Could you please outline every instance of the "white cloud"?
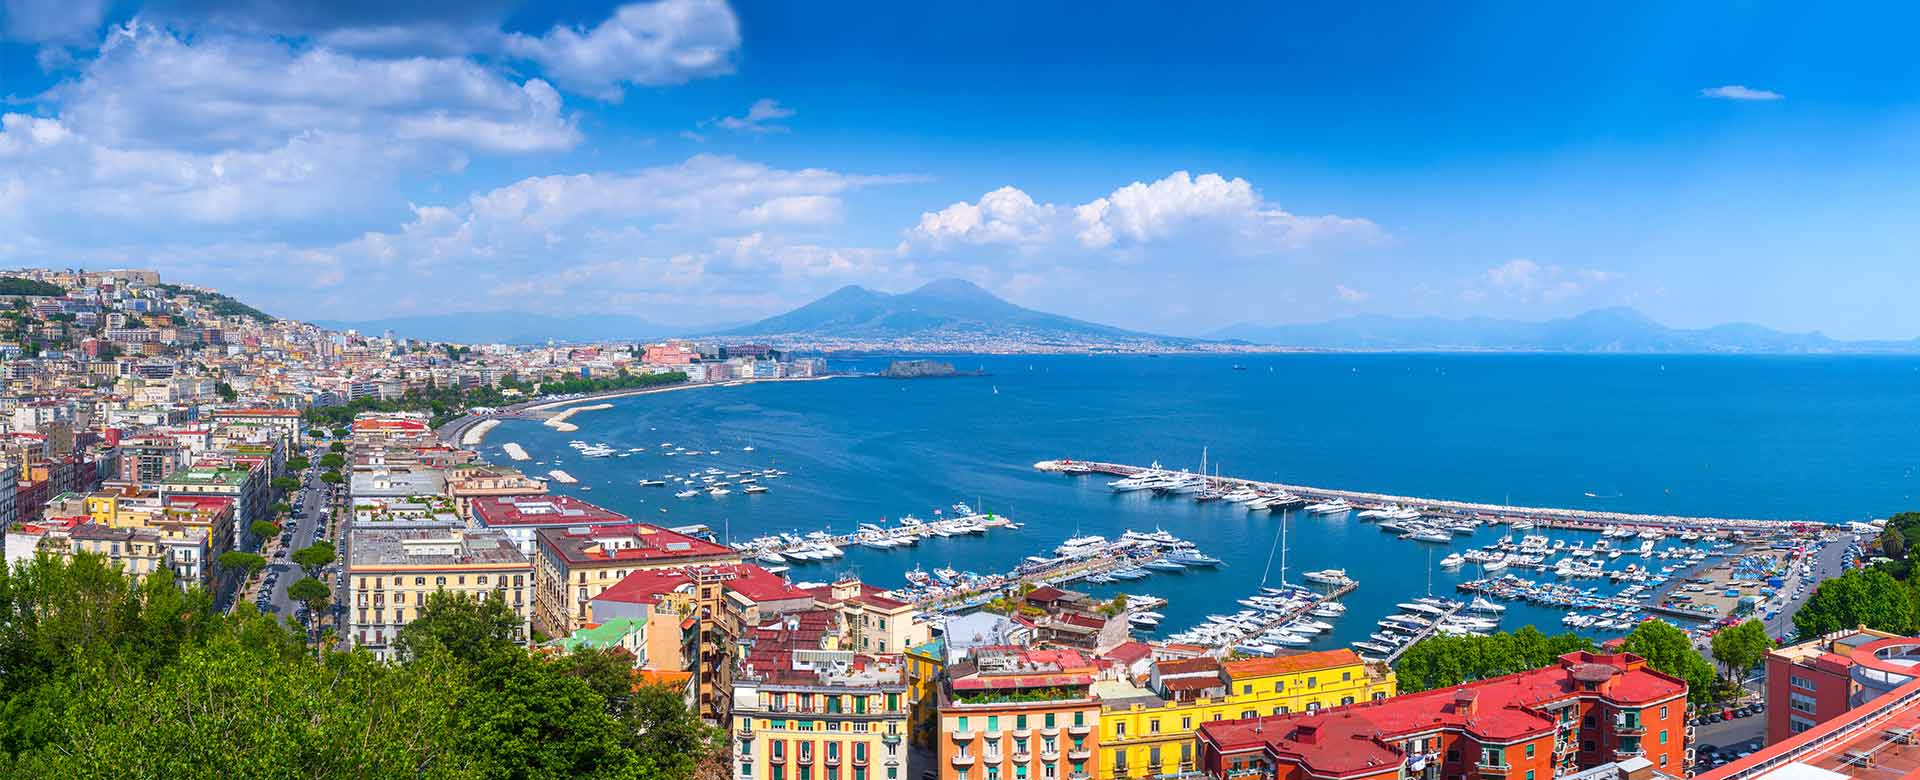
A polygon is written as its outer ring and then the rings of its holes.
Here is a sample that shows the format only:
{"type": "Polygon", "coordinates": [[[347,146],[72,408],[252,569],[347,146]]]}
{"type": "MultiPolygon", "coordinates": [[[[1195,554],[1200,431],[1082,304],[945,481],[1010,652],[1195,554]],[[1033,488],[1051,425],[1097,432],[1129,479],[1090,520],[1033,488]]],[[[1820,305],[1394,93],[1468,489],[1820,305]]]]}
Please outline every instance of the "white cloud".
{"type": "Polygon", "coordinates": [[[78,44],[92,41],[105,18],[109,3],[105,0],[4,0],[0,5],[0,33],[8,40],[41,43],[78,44]]]}
{"type": "Polygon", "coordinates": [[[1349,304],[1357,304],[1362,303],[1369,299],[1370,295],[1363,291],[1349,287],[1344,284],[1335,284],[1335,297],[1342,302],[1349,304]]]}
{"type": "Polygon", "coordinates": [[[927,212],[906,234],[900,251],[951,249],[957,246],[1005,245],[1031,253],[1089,252],[1160,247],[1186,248],[1235,255],[1262,255],[1303,248],[1328,239],[1349,239],[1365,242],[1381,239],[1384,233],[1369,220],[1336,216],[1302,216],[1293,214],[1262,198],[1246,180],[1209,173],[1196,176],[1180,170],[1152,183],[1133,182],[1091,202],[1070,206],[1036,202],[1029,194],[1010,186],[990,192],[974,203],[959,202],[937,212],[927,212]]]}
{"type": "Polygon", "coordinates": [[[731,73],[734,54],[740,44],[738,21],[724,0],[658,0],[620,6],[610,18],[589,30],[558,26],[538,38],[515,32],[503,40],[504,50],[512,56],[539,64],[546,75],[570,91],[609,101],[620,101],[624,85],[657,86],[681,84],[694,79],[731,73]]]}
{"type": "Polygon", "coordinates": [[[702,127],[715,126],[735,132],[751,134],[782,133],[790,131],[788,126],[774,123],[778,120],[794,116],[796,112],[779,104],[775,99],[763,98],[753,103],[744,116],[735,117],[731,116],[719,117],[700,123],[702,127]]]}
{"type": "Polygon", "coordinates": [[[1548,302],[1564,300],[1585,294],[1618,278],[1618,273],[1596,269],[1565,269],[1554,265],[1543,266],[1529,259],[1517,258],[1490,269],[1481,276],[1487,289],[1469,289],[1461,293],[1461,300],[1471,302],[1485,301],[1490,293],[1521,302],[1548,302]]]}
{"type": "Polygon", "coordinates": [[[1700,94],[1707,98],[1743,101],[1772,101],[1784,99],[1784,95],[1769,90],[1750,88],[1743,85],[1725,85],[1701,90],[1700,94]]]}

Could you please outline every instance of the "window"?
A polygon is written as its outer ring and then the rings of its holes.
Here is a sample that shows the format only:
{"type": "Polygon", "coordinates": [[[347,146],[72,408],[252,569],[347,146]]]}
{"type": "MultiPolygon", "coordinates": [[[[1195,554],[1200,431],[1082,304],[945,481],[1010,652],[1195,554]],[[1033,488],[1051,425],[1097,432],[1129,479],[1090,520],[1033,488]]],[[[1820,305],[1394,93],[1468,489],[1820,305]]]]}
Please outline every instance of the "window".
{"type": "Polygon", "coordinates": [[[1157,719],[1150,719],[1149,724],[1149,733],[1156,734],[1160,733],[1160,721],[1157,719]]]}
{"type": "Polygon", "coordinates": [[[1027,730],[1028,728],[1027,715],[1021,714],[1016,716],[1016,730],[1027,730]]]}
{"type": "Polygon", "coordinates": [[[1284,705],[1274,706],[1272,714],[1277,716],[1287,714],[1289,709],[1284,705]]]}
{"type": "Polygon", "coordinates": [[[1243,694],[1251,694],[1252,690],[1251,684],[1244,684],[1243,687],[1243,694]]]}
{"type": "Polygon", "coordinates": [[[1790,692],[1790,697],[1789,706],[1793,710],[1809,714],[1815,714],[1817,709],[1816,700],[1809,696],[1796,692],[1790,692]]]}
{"type": "Polygon", "coordinates": [[[1659,734],[1659,744],[1664,745],[1668,743],[1668,731],[1663,729],[1659,734]]]}
{"type": "Polygon", "coordinates": [[[1243,719],[1253,718],[1258,716],[1257,710],[1252,709],[1242,710],[1239,717],[1243,719]]]}
{"type": "Polygon", "coordinates": [[[995,732],[999,731],[999,723],[997,714],[988,716],[987,731],[990,732],[995,732]]]}
{"type": "Polygon", "coordinates": [[[1812,728],[1815,724],[1813,720],[1796,715],[1789,714],[1789,728],[1790,734],[1797,734],[1812,728]]]}
{"type": "Polygon", "coordinates": [[[1525,774],[1525,780],[1535,780],[1535,770],[1527,770],[1525,774]]]}
{"type": "Polygon", "coordinates": [[[1586,740],[1582,742],[1582,751],[1590,752],[1595,750],[1595,743],[1591,740],[1586,740]]]}
{"type": "Polygon", "coordinates": [[[1488,766],[1492,766],[1497,767],[1505,765],[1505,758],[1503,750],[1495,748],[1483,748],[1481,764],[1488,766]]]}
{"type": "Polygon", "coordinates": [[[740,772],[741,776],[752,777],[752,768],[753,766],[751,762],[741,762],[740,767],[740,772]]]}
{"type": "MultiPolygon", "coordinates": [[[[1044,714],[1044,719],[1043,723],[1045,728],[1051,729],[1056,727],[1056,718],[1055,713],[1049,712],[1044,714]]],[[[896,695],[890,694],[890,700],[896,695]]]]}
{"type": "Polygon", "coordinates": [[[1668,705],[1662,705],[1657,713],[1660,720],[1665,721],[1668,717],[1668,705]]]}
{"type": "Polygon", "coordinates": [[[1583,727],[1593,727],[1595,724],[1595,716],[1589,714],[1583,717],[1583,727]]]}
{"type": "Polygon", "coordinates": [[[1309,702],[1307,705],[1307,711],[1310,713],[1317,712],[1321,705],[1317,702],[1309,702]]]}
{"type": "Polygon", "coordinates": [[[1162,764],[1161,747],[1156,745],[1150,748],[1149,755],[1149,768],[1157,769],[1162,764]]]}
{"type": "Polygon", "coordinates": [[[1113,751],[1114,765],[1114,771],[1116,775],[1123,775],[1127,773],[1129,768],[1127,760],[1128,756],[1126,751],[1121,749],[1117,749],[1113,751]]]}
{"type": "Polygon", "coordinates": [[[1341,701],[1341,705],[1350,705],[1354,703],[1355,699],[1351,696],[1344,696],[1341,701]]]}
{"type": "Polygon", "coordinates": [[[1525,745],[1524,752],[1525,757],[1529,758],[1533,758],[1536,752],[1536,748],[1535,744],[1530,743],[1525,745]]]}
{"type": "Polygon", "coordinates": [[[1192,718],[1189,716],[1182,718],[1182,731],[1190,731],[1193,727],[1192,718]]]}
{"type": "Polygon", "coordinates": [[[957,726],[956,730],[960,732],[964,732],[968,731],[968,719],[966,716],[962,716],[957,719],[957,726]]]}
{"type": "Polygon", "coordinates": [[[1342,681],[1352,681],[1352,675],[1351,671],[1347,671],[1342,673],[1342,681]]]}
{"type": "Polygon", "coordinates": [[[1126,723],[1121,721],[1116,721],[1115,725],[1114,734],[1117,739],[1124,739],[1126,736],[1126,723]]]}
{"type": "Polygon", "coordinates": [[[1317,678],[1313,677],[1307,677],[1307,686],[1309,689],[1313,689],[1317,687],[1317,678]]]}
{"type": "Polygon", "coordinates": [[[1790,674],[1789,678],[1790,686],[1810,691],[1817,691],[1817,681],[1813,679],[1790,674]]]}
{"type": "Polygon", "coordinates": [[[1279,693],[1284,692],[1284,680],[1276,680],[1274,683],[1274,692],[1279,693]]]}

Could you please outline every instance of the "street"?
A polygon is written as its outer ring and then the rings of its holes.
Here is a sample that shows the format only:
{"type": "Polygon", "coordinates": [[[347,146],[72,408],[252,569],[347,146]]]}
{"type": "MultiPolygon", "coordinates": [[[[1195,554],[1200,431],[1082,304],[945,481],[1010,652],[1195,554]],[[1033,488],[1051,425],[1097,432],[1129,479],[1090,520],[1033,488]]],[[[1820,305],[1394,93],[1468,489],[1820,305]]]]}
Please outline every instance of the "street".
{"type": "MultiPolygon", "coordinates": [[[[291,529],[283,529],[282,537],[289,541],[268,564],[267,571],[276,576],[268,597],[268,611],[292,622],[300,606],[287,596],[288,587],[306,575],[290,559],[291,553],[326,537],[325,523],[328,516],[328,485],[318,478],[322,470],[318,460],[325,450],[317,448],[307,454],[312,464],[305,473],[296,475],[303,483],[296,500],[291,494],[287,498],[294,511],[291,529]]],[[[327,574],[322,577],[329,587],[337,589],[337,583],[327,574]]]]}

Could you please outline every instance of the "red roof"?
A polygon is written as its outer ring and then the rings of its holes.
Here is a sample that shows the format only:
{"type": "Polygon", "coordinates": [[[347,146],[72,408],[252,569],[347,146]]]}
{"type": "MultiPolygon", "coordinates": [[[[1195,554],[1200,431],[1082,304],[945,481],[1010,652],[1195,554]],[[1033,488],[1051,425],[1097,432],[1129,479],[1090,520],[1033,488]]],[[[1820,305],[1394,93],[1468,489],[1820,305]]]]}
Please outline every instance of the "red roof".
{"type": "Polygon", "coordinates": [[[1130,665],[1151,656],[1152,648],[1145,643],[1137,640],[1129,640],[1110,650],[1106,653],[1106,657],[1120,663],[1130,665]]]}
{"type": "Polygon", "coordinates": [[[1229,677],[1239,679],[1316,670],[1339,666],[1361,664],[1361,660],[1353,650],[1344,648],[1304,653],[1292,655],[1248,659],[1226,662],[1224,667],[1229,677]]]}
{"type": "Polygon", "coordinates": [[[652,604],[658,602],[660,597],[693,582],[693,572],[716,572],[734,575],[723,582],[725,587],[757,603],[808,597],[807,592],[794,587],[784,579],[755,564],[732,564],[688,568],[682,567],[643,570],[632,573],[594,598],[619,602],[652,604]]]}
{"type": "Polygon", "coordinates": [[[537,495],[533,496],[491,496],[474,498],[471,503],[473,515],[486,527],[513,526],[559,526],[621,524],[632,522],[628,516],[570,496],[560,495],[537,495]]]}
{"type": "Polygon", "coordinates": [[[1552,733],[1555,723],[1531,710],[1533,706],[1577,696],[1595,696],[1626,705],[1643,705],[1687,694],[1685,682],[1647,668],[1643,659],[1627,654],[1601,655],[1579,652],[1562,656],[1558,665],[1455,686],[1310,713],[1202,723],[1200,735],[1225,753],[1263,747],[1280,756],[1293,756],[1320,775],[1348,774],[1379,766],[1382,761],[1399,762],[1399,755],[1376,742],[1441,728],[1465,732],[1486,740],[1508,742],[1552,733]],[[1605,669],[1607,680],[1592,693],[1575,684],[1575,675],[1589,675],[1605,669]]]}

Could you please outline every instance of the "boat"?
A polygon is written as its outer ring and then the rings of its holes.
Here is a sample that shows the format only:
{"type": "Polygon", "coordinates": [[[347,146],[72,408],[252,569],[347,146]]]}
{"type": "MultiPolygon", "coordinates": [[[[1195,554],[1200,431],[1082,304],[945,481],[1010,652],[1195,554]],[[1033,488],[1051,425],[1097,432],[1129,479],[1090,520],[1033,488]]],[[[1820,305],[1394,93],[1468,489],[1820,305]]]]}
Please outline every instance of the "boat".
{"type": "Polygon", "coordinates": [[[1344,499],[1334,499],[1329,501],[1308,505],[1304,511],[1313,514],[1339,514],[1348,512],[1352,509],[1352,505],[1344,499]]]}
{"type": "Polygon", "coordinates": [[[676,497],[683,498],[691,498],[699,495],[701,491],[693,489],[689,489],[675,493],[676,497]]]}
{"type": "Polygon", "coordinates": [[[777,565],[786,563],[786,558],[777,552],[767,551],[757,556],[757,560],[765,563],[777,565]]]}
{"type": "Polygon", "coordinates": [[[664,487],[667,483],[663,480],[643,479],[638,482],[639,486],[652,487],[664,487]]]}
{"type": "Polygon", "coordinates": [[[1213,567],[1221,564],[1222,560],[1200,553],[1196,550],[1181,550],[1167,554],[1164,559],[1183,566],[1194,567],[1213,567]]]}
{"type": "Polygon", "coordinates": [[[1157,616],[1157,613],[1136,613],[1128,615],[1128,623],[1134,627],[1151,630],[1158,627],[1161,617],[1157,616]]]}
{"type": "Polygon", "coordinates": [[[1306,572],[1301,575],[1303,579],[1326,584],[1341,584],[1347,581],[1346,569],[1327,569],[1323,570],[1306,572]]]}
{"type": "Polygon", "coordinates": [[[1146,562],[1140,565],[1146,568],[1154,571],[1169,572],[1184,572],[1186,567],[1177,562],[1172,562],[1166,558],[1162,558],[1146,562]]]}
{"type": "Polygon", "coordinates": [[[1133,580],[1143,579],[1150,575],[1149,571],[1135,567],[1127,567],[1108,573],[1113,577],[1118,579],[1133,580]]]}
{"type": "Polygon", "coordinates": [[[723,487],[714,487],[707,491],[709,496],[718,497],[731,494],[731,490],[723,487]]]}
{"type": "Polygon", "coordinates": [[[749,484],[743,487],[743,492],[750,494],[756,494],[769,492],[767,487],[756,484],[749,484]]]}
{"type": "Polygon", "coordinates": [[[1071,537],[1055,549],[1056,554],[1069,557],[1084,557],[1092,555],[1104,549],[1107,540],[1103,536],[1093,535],[1071,537]]]}
{"type": "Polygon", "coordinates": [[[1286,632],[1282,632],[1276,635],[1265,635],[1265,638],[1271,639],[1276,643],[1281,645],[1296,646],[1308,645],[1312,640],[1309,638],[1286,632]]]}
{"type": "Polygon", "coordinates": [[[1446,555],[1440,562],[1440,566],[1444,568],[1452,568],[1461,566],[1466,562],[1466,558],[1457,553],[1446,555]]]}

